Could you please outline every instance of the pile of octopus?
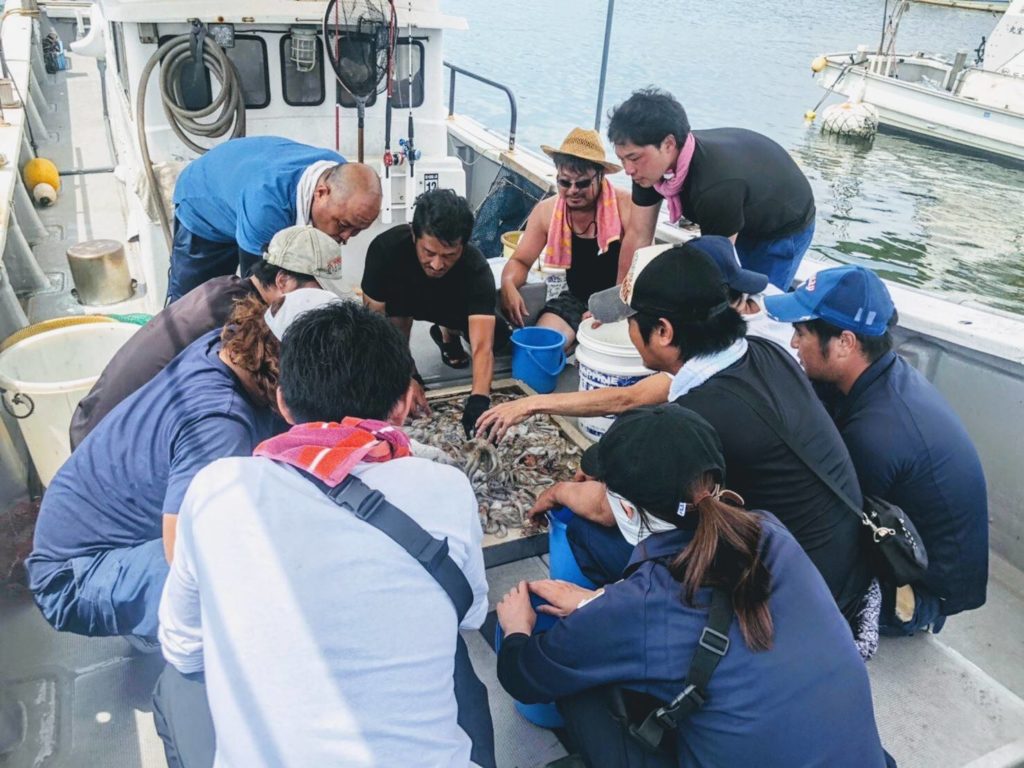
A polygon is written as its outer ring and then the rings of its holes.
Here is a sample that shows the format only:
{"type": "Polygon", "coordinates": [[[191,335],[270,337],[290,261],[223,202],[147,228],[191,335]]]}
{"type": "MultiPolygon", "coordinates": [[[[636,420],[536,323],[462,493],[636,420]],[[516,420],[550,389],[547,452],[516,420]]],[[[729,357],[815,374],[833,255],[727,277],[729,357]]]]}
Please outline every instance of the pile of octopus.
{"type": "Polygon", "coordinates": [[[537,203],[499,280],[472,240],[474,217],[468,202],[451,190],[431,190],[417,198],[411,221],[383,231],[368,244],[360,301],[333,292],[343,268],[341,245],[370,227],[381,213],[381,183],[374,169],[325,150],[277,137],[232,138],[191,163],[177,180],[169,303],[119,351],[74,415],[71,455],[46,491],[27,568],[36,604],[55,629],[91,636],[122,636],[141,652],[160,652],[167,663],[154,692],[153,714],[171,766],[497,765],[487,690],[470,660],[463,631],[480,630],[488,614],[480,503],[459,462],[422,448],[403,427],[430,431],[430,400],[409,345],[414,321],[425,321],[444,367],[469,370],[469,393],[449,411],[466,454],[489,456],[531,431],[537,414],[616,417],[609,430],[518,512],[526,525],[544,527],[551,509],[568,508],[567,539],[580,578],[518,583],[496,606],[502,634],[496,677],[522,703],[553,702],[564,722],[565,766],[895,766],[879,739],[865,663],[879,649],[879,637],[941,631],[948,617],[984,604],[987,584],[987,497],[980,460],[960,420],[931,384],[893,349],[898,312],[884,283],[864,266],[835,266],[795,286],[795,272],[814,235],[815,206],[809,183],[784,149],[762,134],[735,128],[691,130],[685,110],[670,93],[645,88],[612,110],[607,135],[618,163],[606,155],[601,135],[578,127],[545,152],[554,162],[555,194],[537,203]],[[583,324],[620,324],[651,374],[629,386],[491,400],[495,361],[516,328],[535,325],[557,333],[570,354],[583,324]],[[663,200],[672,223],[687,219],[702,234],[679,245],[652,245],[663,200]],[[564,291],[537,298],[524,285],[537,260],[566,274],[564,291]],[[900,520],[900,552],[880,551],[867,531],[900,520]],[[631,190],[611,184],[625,170],[631,190]]]}

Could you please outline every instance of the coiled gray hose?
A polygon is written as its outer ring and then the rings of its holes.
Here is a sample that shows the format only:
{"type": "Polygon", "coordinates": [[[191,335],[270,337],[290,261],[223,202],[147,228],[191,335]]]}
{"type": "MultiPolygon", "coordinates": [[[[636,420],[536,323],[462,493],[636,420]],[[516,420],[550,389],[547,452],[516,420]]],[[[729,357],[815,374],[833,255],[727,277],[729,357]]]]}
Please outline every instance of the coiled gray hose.
{"type": "Polygon", "coordinates": [[[235,66],[216,42],[202,34],[202,56],[204,64],[220,85],[220,91],[208,106],[197,110],[186,109],[180,83],[181,67],[192,62],[192,35],[184,34],[175,37],[161,45],[148,61],[141,75],[136,104],[136,124],[143,165],[169,249],[171,248],[173,235],[160,187],[152,167],[145,127],[145,101],[149,79],[154,68],[160,63],[160,91],[164,112],[173,131],[188,146],[201,155],[210,149],[196,143],[192,137],[215,139],[231,132],[230,138],[245,136],[245,103],[239,74],[235,66]],[[199,121],[216,113],[220,113],[211,123],[199,121]]]}

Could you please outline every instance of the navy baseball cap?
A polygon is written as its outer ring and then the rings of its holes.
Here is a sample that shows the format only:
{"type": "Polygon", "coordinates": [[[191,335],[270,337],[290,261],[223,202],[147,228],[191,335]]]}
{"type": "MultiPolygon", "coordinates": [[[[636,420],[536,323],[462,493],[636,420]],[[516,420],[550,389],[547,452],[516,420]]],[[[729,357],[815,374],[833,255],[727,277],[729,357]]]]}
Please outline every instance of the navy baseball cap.
{"type": "Polygon", "coordinates": [[[729,288],[742,293],[753,294],[758,294],[764,291],[769,281],[767,276],[750,270],[744,269],[741,265],[735,248],[731,240],[723,236],[710,235],[698,237],[687,242],[687,245],[698,249],[710,256],[719,268],[729,288]]]}
{"type": "Polygon", "coordinates": [[[867,336],[883,336],[896,309],[884,282],[871,270],[856,264],[821,270],[794,291],[786,294],[765,297],[764,302],[767,314],[776,321],[792,323],[821,319],[839,328],[867,336]]]}
{"type": "Polygon", "coordinates": [[[723,275],[713,259],[702,248],[691,246],[692,241],[675,247],[653,246],[637,249],[628,274],[621,285],[591,294],[588,307],[595,319],[603,323],[615,322],[632,316],[640,312],[656,316],[671,316],[690,321],[704,321],[728,309],[723,275]]]}

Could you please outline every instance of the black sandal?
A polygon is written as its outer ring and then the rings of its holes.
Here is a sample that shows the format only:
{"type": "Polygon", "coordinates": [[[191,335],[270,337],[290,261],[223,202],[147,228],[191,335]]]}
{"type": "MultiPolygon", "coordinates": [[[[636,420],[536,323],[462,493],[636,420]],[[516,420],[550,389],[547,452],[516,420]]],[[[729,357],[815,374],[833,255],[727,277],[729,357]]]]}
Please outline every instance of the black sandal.
{"type": "Polygon", "coordinates": [[[444,341],[441,327],[435,324],[430,327],[429,332],[431,338],[439,348],[442,360],[445,365],[454,369],[465,369],[469,364],[470,360],[459,337],[455,336],[447,342],[444,341]]]}

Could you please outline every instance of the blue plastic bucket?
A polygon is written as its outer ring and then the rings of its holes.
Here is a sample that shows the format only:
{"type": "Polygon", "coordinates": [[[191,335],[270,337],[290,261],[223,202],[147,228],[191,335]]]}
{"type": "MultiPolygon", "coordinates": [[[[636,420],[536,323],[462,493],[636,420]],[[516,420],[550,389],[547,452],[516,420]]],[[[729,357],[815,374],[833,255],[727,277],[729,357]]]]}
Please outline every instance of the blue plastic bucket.
{"type": "Polygon", "coordinates": [[[539,393],[551,393],[555,388],[558,376],[565,367],[566,359],[564,352],[565,338],[561,333],[552,329],[539,327],[529,327],[515,330],[512,334],[511,341],[513,345],[512,364],[513,377],[521,380],[539,393]]]}
{"type": "MultiPolygon", "coordinates": [[[[513,705],[521,715],[530,722],[540,727],[551,729],[565,727],[564,720],[558,711],[555,703],[524,704],[516,700],[513,705]]],[[[558,619],[547,614],[537,613],[537,618],[534,630],[534,634],[546,631],[551,628],[558,619]]],[[[495,652],[500,651],[503,633],[500,623],[495,627],[495,652]]],[[[535,595],[531,595],[531,602],[535,608],[544,602],[535,595]]]]}
{"type": "Polygon", "coordinates": [[[551,578],[570,582],[588,589],[596,589],[596,585],[585,576],[580,569],[571,549],[567,536],[567,523],[573,517],[573,512],[565,506],[548,511],[549,531],[549,562],[551,578]]]}

